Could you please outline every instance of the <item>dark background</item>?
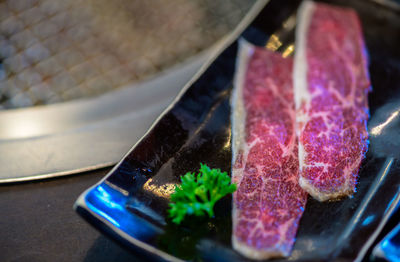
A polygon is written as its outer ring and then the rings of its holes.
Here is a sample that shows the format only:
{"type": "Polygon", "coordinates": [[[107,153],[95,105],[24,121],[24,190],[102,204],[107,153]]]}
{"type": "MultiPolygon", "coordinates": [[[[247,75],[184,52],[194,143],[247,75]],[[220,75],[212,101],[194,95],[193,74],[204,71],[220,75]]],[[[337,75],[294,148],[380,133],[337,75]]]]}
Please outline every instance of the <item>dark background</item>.
{"type": "Polygon", "coordinates": [[[27,261],[31,262],[76,261],[142,261],[104,236],[77,215],[73,209],[74,202],[83,191],[97,182],[107,173],[109,169],[100,170],[72,176],[35,182],[13,184],[0,186],[0,205],[1,209],[0,222],[0,261],[7,262],[27,261]]]}

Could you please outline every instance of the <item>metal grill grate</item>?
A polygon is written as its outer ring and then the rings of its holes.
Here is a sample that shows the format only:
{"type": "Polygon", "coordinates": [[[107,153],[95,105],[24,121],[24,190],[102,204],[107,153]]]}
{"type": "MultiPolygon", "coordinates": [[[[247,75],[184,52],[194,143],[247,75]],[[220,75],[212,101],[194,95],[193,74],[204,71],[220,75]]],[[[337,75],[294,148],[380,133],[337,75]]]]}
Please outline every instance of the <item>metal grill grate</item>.
{"type": "Polygon", "coordinates": [[[94,96],[126,85],[138,81],[181,61],[209,46],[235,27],[254,2],[254,0],[233,0],[225,1],[203,0],[149,0],[145,1],[137,0],[12,0],[0,1],[0,109],[15,108],[47,104],[94,96]]]}

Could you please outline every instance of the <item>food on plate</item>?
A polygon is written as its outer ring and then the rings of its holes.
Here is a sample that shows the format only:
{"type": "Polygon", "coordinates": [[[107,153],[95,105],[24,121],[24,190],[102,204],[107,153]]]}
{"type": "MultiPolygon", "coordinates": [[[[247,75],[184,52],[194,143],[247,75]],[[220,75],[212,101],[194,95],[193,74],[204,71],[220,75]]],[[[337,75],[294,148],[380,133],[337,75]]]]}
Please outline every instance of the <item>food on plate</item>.
{"type": "Polygon", "coordinates": [[[288,256],[292,248],[300,219],[303,213],[306,203],[307,195],[298,184],[298,144],[295,129],[295,112],[292,82],[292,58],[284,58],[279,54],[254,46],[242,41],[240,46],[236,72],[236,77],[231,101],[232,115],[232,181],[239,187],[233,196],[233,208],[232,212],[233,228],[232,240],[234,249],[246,256],[253,259],[264,259],[274,257],[288,256]]]}
{"type": "Polygon", "coordinates": [[[232,147],[232,185],[228,174],[201,164],[200,174],[187,173],[171,198],[169,214],[178,225],[186,215],[213,216],[214,203],[227,194],[233,193],[232,220],[232,245],[235,250],[251,259],[264,259],[289,256],[293,246],[299,223],[307,201],[307,191],[320,202],[354,194],[359,167],[368,147],[368,136],[366,125],[368,118],[368,93],[371,89],[367,66],[367,60],[360,23],[354,10],[306,1],[300,7],[296,32],[296,50],[294,59],[240,40],[234,87],[231,96],[232,147]]]}
{"type": "Polygon", "coordinates": [[[348,9],[308,1],[303,3],[299,9],[296,36],[294,67],[294,88],[297,117],[299,142],[300,184],[307,192],[319,201],[323,201],[352,195],[355,191],[359,167],[368,147],[368,136],[366,125],[369,116],[367,95],[371,89],[367,66],[367,57],[360,22],[355,11],[348,9]]]}
{"type": "Polygon", "coordinates": [[[190,215],[203,216],[207,214],[211,217],[213,217],[214,213],[213,209],[216,202],[226,195],[233,193],[236,189],[236,185],[230,183],[231,180],[226,171],[222,173],[220,169],[211,169],[206,165],[200,163],[200,173],[196,175],[193,173],[186,173],[181,179],[181,185],[175,187],[175,191],[171,196],[171,200],[169,212],[170,217],[173,218],[173,223],[180,224],[186,215],[190,215]]]}

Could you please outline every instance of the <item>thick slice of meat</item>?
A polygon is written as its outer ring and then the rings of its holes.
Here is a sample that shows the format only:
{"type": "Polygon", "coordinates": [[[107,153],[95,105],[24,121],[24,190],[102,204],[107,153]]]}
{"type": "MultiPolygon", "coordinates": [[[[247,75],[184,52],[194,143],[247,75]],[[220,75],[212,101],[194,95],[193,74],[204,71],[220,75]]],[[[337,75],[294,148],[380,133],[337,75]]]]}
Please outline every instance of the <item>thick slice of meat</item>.
{"type": "Polygon", "coordinates": [[[295,132],[295,114],[292,81],[292,58],[284,58],[279,54],[241,42],[234,89],[232,96],[232,180],[239,186],[233,197],[233,233],[232,240],[234,249],[246,256],[253,259],[263,259],[274,257],[288,256],[294,243],[299,221],[305,207],[307,195],[298,184],[298,144],[295,132]]]}
{"type": "Polygon", "coordinates": [[[299,137],[300,185],[315,198],[322,201],[354,194],[359,168],[368,146],[368,136],[366,125],[369,114],[367,97],[370,87],[365,46],[363,41],[361,27],[357,14],[353,10],[312,2],[304,2],[300,8],[298,15],[299,23],[296,30],[296,42],[294,66],[294,87],[299,137]]]}

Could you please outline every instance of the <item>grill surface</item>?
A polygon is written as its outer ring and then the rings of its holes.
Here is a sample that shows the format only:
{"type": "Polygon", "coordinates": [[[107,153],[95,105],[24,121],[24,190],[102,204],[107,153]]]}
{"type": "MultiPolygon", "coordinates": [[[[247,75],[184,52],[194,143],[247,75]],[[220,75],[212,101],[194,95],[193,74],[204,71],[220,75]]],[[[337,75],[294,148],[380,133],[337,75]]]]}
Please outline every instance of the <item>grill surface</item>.
{"type": "Polygon", "coordinates": [[[254,2],[253,0],[233,0],[225,1],[203,0],[150,0],[146,1],[134,0],[116,0],[112,1],[102,0],[0,0],[0,109],[7,109],[47,104],[94,96],[122,87],[128,84],[142,80],[195,54],[209,46],[235,27],[254,2]]]}

